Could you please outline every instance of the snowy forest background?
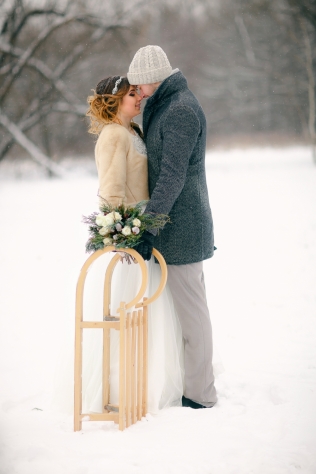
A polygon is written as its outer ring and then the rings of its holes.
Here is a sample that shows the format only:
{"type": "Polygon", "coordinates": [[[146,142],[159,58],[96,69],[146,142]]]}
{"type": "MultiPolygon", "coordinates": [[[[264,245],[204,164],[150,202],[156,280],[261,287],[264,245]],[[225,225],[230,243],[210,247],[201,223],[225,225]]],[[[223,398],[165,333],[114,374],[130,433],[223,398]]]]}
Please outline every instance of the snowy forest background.
{"type": "Polygon", "coordinates": [[[157,44],[164,48],[173,67],[179,67],[187,78],[189,85],[200,101],[207,116],[209,146],[240,144],[286,144],[296,142],[315,143],[315,82],[316,6],[314,0],[233,0],[131,0],[83,1],[55,0],[0,0],[0,161],[18,156],[28,155],[55,174],[63,173],[57,162],[64,156],[92,155],[93,139],[87,135],[85,118],[86,98],[100,79],[109,75],[126,74],[130,61],[138,48],[147,44],[157,44]]]}

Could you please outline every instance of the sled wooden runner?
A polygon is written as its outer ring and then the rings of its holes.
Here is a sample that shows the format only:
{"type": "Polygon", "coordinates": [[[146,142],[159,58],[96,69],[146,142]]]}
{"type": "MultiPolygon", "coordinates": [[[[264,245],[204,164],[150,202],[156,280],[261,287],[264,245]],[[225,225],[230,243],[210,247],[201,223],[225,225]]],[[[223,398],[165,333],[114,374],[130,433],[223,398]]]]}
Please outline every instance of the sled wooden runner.
{"type": "Polygon", "coordinates": [[[153,254],[161,266],[161,279],[158,287],[154,294],[148,298],[144,297],[148,282],[148,275],[146,263],[137,251],[130,249],[123,250],[136,260],[140,267],[142,276],[142,284],[136,296],[128,303],[122,301],[115,315],[110,315],[111,297],[111,285],[112,277],[115,267],[120,260],[120,256],[113,245],[97,251],[88,258],[82,268],[78,280],[76,294],[75,341],[74,401],[74,431],[82,430],[82,421],[113,421],[119,425],[119,429],[123,430],[141,419],[147,412],[148,384],[148,306],[160,296],[166,284],[167,278],[167,267],[162,255],[154,248],[153,254]],[[103,413],[82,413],[82,352],[83,330],[93,328],[103,330],[102,392],[103,413]],[[84,321],[83,309],[84,287],[88,270],[94,261],[107,252],[115,252],[105,271],[103,301],[103,321],[84,321]],[[119,405],[110,404],[110,329],[119,330],[119,405]]]}

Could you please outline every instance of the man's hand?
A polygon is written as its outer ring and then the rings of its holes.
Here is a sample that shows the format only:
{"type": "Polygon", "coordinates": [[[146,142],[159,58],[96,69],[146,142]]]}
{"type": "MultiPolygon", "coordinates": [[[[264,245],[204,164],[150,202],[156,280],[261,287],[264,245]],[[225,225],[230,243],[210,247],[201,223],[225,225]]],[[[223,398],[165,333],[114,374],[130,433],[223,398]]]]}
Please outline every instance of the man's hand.
{"type": "Polygon", "coordinates": [[[141,237],[141,242],[133,248],[142,256],[143,260],[150,260],[151,258],[155,236],[146,230],[141,237]]]}

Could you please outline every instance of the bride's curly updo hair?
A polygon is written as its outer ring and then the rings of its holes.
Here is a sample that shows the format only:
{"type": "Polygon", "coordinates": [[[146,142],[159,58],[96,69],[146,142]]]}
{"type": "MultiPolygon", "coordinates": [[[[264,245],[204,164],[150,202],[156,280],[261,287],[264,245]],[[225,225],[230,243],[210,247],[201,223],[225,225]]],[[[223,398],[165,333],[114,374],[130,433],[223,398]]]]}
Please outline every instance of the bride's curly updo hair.
{"type": "MultiPolygon", "coordinates": [[[[114,123],[122,124],[120,120],[117,116],[122,99],[130,91],[130,84],[127,77],[122,77],[121,81],[116,86],[116,82],[120,79],[121,76],[110,76],[100,81],[97,85],[93,95],[88,96],[87,100],[89,107],[86,115],[90,117],[90,126],[88,130],[89,133],[99,135],[105,124],[114,123]],[[112,93],[115,87],[118,87],[115,94],[112,93]]],[[[140,128],[136,123],[132,122],[131,125],[140,136],[143,136],[140,128]]]]}

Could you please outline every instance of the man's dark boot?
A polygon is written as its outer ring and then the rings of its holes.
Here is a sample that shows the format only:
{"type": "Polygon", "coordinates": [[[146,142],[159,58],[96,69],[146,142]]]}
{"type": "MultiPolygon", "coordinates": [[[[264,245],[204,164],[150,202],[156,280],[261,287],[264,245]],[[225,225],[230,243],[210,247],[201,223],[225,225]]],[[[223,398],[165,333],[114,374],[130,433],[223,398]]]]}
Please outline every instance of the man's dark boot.
{"type": "MultiPolygon", "coordinates": [[[[209,408],[207,407],[202,405],[198,403],[193,401],[194,400],[189,399],[184,396],[182,396],[182,406],[185,407],[189,407],[194,409],[209,408]]],[[[212,407],[208,407],[210,408],[212,407]]]]}

